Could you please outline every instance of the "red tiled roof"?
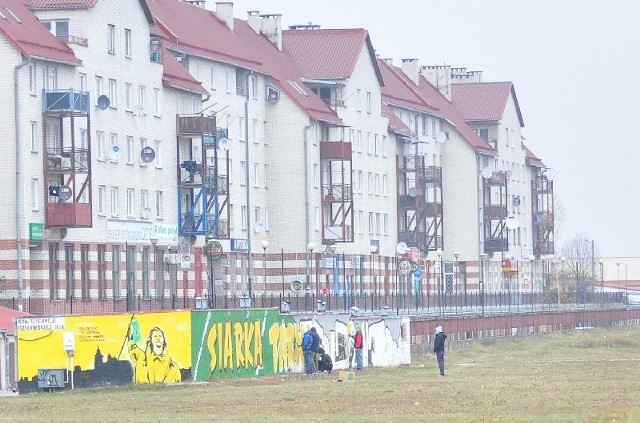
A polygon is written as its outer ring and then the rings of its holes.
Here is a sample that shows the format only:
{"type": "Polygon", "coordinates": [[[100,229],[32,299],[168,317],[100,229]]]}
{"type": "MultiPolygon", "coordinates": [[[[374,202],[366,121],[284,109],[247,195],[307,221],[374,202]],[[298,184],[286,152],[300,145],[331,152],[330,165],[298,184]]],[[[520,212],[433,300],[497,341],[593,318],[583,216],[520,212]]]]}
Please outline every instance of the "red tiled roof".
{"type": "Polygon", "coordinates": [[[525,150],[526,156],[525,160],[527,165],[533,166],[536,167],[545,167],[545,166],[541,159],[536,156],[526,145],[522,144],[523,149],[525,150]]]}
{"type": "Polygon", "coordinates": [[[416,110],[426,111],[426,109],[434,109],[417,93],[415,84],[401,71],[396,72],[397,68],[393,67],[383,60],[379,59],[378,64],[384,81],[384,85],[381,89],[382,98],[385,103],[399,106],[405,108],[416,110]]]}
{"type": "Polygon", "coordinates": [[[0,306],[0,330],[5,330],[11,334],[15,334],[14,329],[13,319],[19,317],[30,316],[30,313],[23,312],[0,306]]]}
{"type": "Polygon", "coordinates": [[[452,84],[452,101],[465,117],[469,121],[497,121],[502,119],[509,96],[512,94],[521,128],[524,124],[514,88],[513,83],[509,82],[489,82],[487,83],[470,83],[452,84]]]}
{"type": "Polygon", "coordinates": [[[163,85],[204,95],[208,95],[208,91],[202,87],[201,83],[194,79],[190,73],[179,63],[171,53],[163,54],[163,85]]]}
{"type": "Polygon", "coordinates": [[[297,63],[305,77],[310,79],[333,80],[349,78],[352,74],[363,47],[367,48],[380,85],[384,84],[368,32],[363,29],[358,28],[354,29],[324,29],[302,30],[283,30],[283,50],[297,63]]]}
{"type": "Polygon", "coordinates": [[[49,32],[25,6],[23,0],[0,0],[1,12],[5,18],[0,18],[0,36],[3,36],[20,51],[23,56],[76,65],[82,64],[80,60],[76,58],[72,50],[65,44],[58,41],[54,35],[49,32]]]}
{"type": "Polygon", "coordinates": [[[212,12],[177,0],[147,0],[151,11],[158,25],[152,29],[153,33],[163,37],[165,48],[179,51],[234,65],[269,75],[274,79],[274,83],[314,119],[337,124],[342,123],[338,116],[315,94],[304,85],[301,72],[294,62],[267,39],[254,31],[244,20],[234,19],[234,31],[230,30],[223,21],[212,12]],[[299,92],[294,85],[301,88],[303,93],[299,92]]]}
{"type": "Polygon", "coordinates": [[[95,6],[98,0],[26,0],[27,6],[32,9],[63,9],[61,10],[76,9],[91,8],[95,6]]]}
{"type": "Polygon", "coordinates": [[[409,138],[413,137],[414,135],[413,131],[394,113],[388,105],[383,102],[382,105],[381,114],[389,119],[388,128],[389,132],[393,133],[409,138]]]}

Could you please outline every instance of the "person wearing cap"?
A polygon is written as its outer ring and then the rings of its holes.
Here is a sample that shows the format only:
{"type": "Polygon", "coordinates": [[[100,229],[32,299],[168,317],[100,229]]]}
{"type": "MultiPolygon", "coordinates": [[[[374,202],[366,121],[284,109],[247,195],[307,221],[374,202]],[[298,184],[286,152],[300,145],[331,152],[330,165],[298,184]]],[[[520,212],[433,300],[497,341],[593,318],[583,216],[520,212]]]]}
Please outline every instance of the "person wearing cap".
{"type": "Polygon", "coordinates": [[[444,359],[445,345],[444,347],[446,337],[447,337],[443,330],[442,326],[437,326],[435,330],[434,351],[436,355],[439,369],[440,373],[440,376],[445,376],[444,367],[444,359]]]}
{"type": "Polygon", "coordinates": [[[363,336],[361,326],[357,324],[356,329],[355,335],[353,335],[355,355],[356,361],[356,370],[363,370],[363,336]]]}

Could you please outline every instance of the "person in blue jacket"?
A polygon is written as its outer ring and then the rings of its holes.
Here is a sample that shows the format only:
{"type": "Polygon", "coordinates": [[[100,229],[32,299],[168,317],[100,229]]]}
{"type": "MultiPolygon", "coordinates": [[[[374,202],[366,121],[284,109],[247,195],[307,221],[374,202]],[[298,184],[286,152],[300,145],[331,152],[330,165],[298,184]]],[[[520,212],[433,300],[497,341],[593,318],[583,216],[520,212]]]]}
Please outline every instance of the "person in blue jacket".
{"type": "Polygon", "coordinates": [[[444,361],[445,343],[446,335],[443,330],[442,326],[438,326],[435,331],[434,350],[435,355],[436,353],[440,374],[440,376],[445,376],[444,367],[444,361]]]}
{"type": "Polygon", "coordinates": [[[313,336],[312,332],[315,332],[315,328],[313,327],[305,332],[303,336],[302,344],[302,348],[304,356],[305,373],[309,375],[313,374],[314,368],[313,357],[314,359],[314,352],[312,349],[313,340],[313,336]]]}
{"type": "Polygon", "coordinates": [[[318,362],[319,356],[318,352],[321,347],[321,340],[319,335],[315,327],[311,327],[310,331],[312,338],[311,350],[313,354],[312,356],[313,364],[313,368],[314,372],[319,372],[318,366],[318,362]]]}

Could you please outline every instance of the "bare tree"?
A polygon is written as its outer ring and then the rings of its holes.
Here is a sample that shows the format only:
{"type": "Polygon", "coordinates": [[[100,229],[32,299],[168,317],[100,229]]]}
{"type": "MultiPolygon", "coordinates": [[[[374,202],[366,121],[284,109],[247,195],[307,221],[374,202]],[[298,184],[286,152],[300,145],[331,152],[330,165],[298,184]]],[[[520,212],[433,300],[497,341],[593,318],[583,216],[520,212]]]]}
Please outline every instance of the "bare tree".
{"type": "Polygon", "coordinates": [[[578,233],[564,244],[562,248],[562,254],[566,259],[566,263],[564,269],[567,274],[567,282],[569,286],[574,283],[573,287],[567,291],[573,292],[577,300],[579,294],[583,296],[586,291],[593,291],[597,280],[597,272],[594,268],[595,252],[593,252],[594,256],[592,258],[592,244],[583,234],[578,233]]]}

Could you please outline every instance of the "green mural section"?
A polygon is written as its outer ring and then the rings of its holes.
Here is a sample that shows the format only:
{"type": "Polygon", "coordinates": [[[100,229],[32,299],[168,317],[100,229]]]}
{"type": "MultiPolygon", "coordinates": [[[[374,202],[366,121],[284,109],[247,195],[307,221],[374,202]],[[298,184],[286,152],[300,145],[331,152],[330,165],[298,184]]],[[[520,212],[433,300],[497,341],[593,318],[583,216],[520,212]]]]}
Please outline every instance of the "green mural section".
{"type": "Polygon", "coordinates": [[[290,315],[281,316],[277,310],[251,310],[249,311],[209,311],[193,312],[191,316],[192,362],[192,369],[194,380],[206,380],[212,378],[244,377],[287,372],[299,366],[303,357],[298,345],[301,337],[299,327],[290,315]]]}

